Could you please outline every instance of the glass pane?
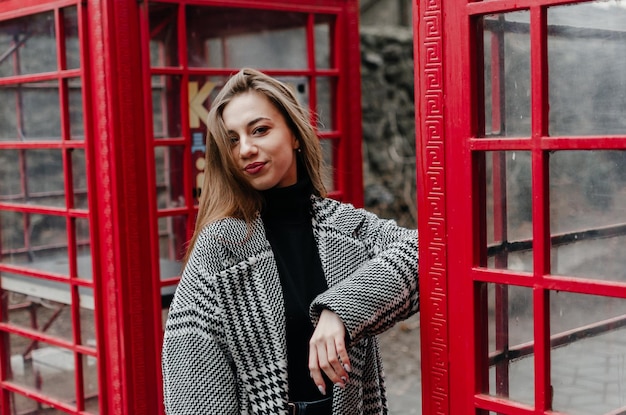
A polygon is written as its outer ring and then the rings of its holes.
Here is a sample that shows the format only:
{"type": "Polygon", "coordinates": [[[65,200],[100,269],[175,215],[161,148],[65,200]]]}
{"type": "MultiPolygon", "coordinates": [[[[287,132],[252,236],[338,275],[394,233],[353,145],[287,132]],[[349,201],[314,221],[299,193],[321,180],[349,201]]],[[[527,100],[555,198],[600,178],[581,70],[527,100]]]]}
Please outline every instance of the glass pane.
{"type": "Polygon", "coordinates": [[[626,10],[619,0],[597,1],[572,5],[548,8],[548,43],[550,115],[549,120],[550,135],[589,135],[626,134],[626,119],[623,115],[624,99],[626,92],[626,74],[623,69],[626,62],[626,45],[624,38],[626,31],[626,10]]]}
{"type": "Polygon", "coordinates": [[[39,205],[62,207],[66,206],[65,199],[65,193],[62,151],[54,149],[25,150],[25,175],[22,179],[26,179],[26,191],[21,202],[39,205]]]}
{"type": "Polygon", "coordinates": [[[151,36],[150,43],[150,63],[152,67],[179,66],[178,51],[178,40],[177,36],[178,30],[178,5],[173,5],[153,2],[149,2],[149,9],[150,31],[151,36]]]}
{"type": "Polygon", "coordinates": [[[16,86],[17,103],[20,113],[20,119],[15,128],[19,131],[19,137],[23,139],[54,140],[59,140],[61,136],[59,89],[57,81],[45,81],[47,82],[28,83],[16,86]]]}
{"type": "Polygon", "coordinates": [[[156,182],[157,188],[157,206],[159,209],[185,206],[185,194],[184,189],[185,183],[183,182],[185,166],[184,151],[184,147],[180,146],[174,146],[170,147],[155,147],[156,182]]]}
{"type": "Polygon", "coordinates": [[[76,253],[77,251],[77,278],[92,280],[92,273],[93,271],[90,240],[90,236],[89,219],[74,219],[75,223],[76,253]]]}
{"type": "Polygon", "coordinates": [[[336,164],[335,159],[335,140],[329,139],[321,139],[320,142],[322,148],[325,170],[323,173],[323,181],[327,191],[332,191],[336,190],[335,181],[335,168],[336,164]]]}
{"type": "Polygon", "coordinates": [[[23,200],[25,191],[21,179],[22,176],[20,168],[20,163],[23,159],[24,153],[25,150],[18,150],[0,149],[0,201],[5,202],[18,202],[23,200]]]}
{"type": "Polygon", "coordinates": [[[37,214],[31,214],[9,211],[0,211],[0,223],[2,231],[0,235],[2,239],[2,263],[26,265],[43,271],[69,275],[69,268],[67,264],[67,240],[66,219],[61,216],[57,216],[37,214]]]}
{"type": "Polygon", "coordinates": [[[337,128],[334,115],[335,89],[335,79],[331,78],[317,78],[317,106],[316,111],[317,121],[317,126],[320,131],[331,131],[337,128]]]}
{"type": "Polygon", "coordinates": [[[626,221],[626,151],[605,151],[559,151],[552,154],[550,160],[550,222],[552,238],[552,255],[551,273],[555,274],[620,281],[626,281],[626,268],[623,261],[623,247],[626,242],[624,225],[626,221]]]}
{"type": "Polygon", "coordinates": [[[249,66],[257,68],[307,68],[307,53],[306,30],[307,14],[270,10],[188,6],[187,11],[187,28],[188,62],[190,67],[235,68],[249,66]]]}
{"type": "Polygon", "coordinates": [[[179,276],[181,271],[181,261],[184,256],[186,247],[186,243],[188,239],[187,230],[187,216],[171,216],[159,218],[159,240],[161,265],[161,279],[179,276]]]}
{"type": "Polygon", "coordinates": [[[25,247],[25,242],[27,233],[25,227],[26,225],[25,214],[20,212],[8,211],[0,210],[0,246],[1,250],[0,262],[10,264],[23,263],[28,260],[25,247]]]}
{"type": "MultiPolygon", "coordinates": [[[[79,310],[80,314],[81,332],[81,336],[82,344],[93,348],[97,348],[97,344],[95,330],[95,314],[93,308],[80,307],[79,310]]],[[[93,298],[93,290],[86,290],[85,294],[93,298]]]]}
{"type": "Polygon", "coordinates": [[[54,12],[45,12],[24,17],[0,22],[0,56],[6,57],[0,61],[0,77],[56,71],[57,69],[57,54],[49,52],[57,50],[55,25],[54,24],[54,12]]]}
{"type": "Polygon", "coordinates": [[[532,272],[532,223],[531,156],[530,152],[516,151],[507,151],[503,152],[489,152],[485,153],[486,161],[486,208],[488,267],[493,268],[532,272]]]}
{"type": "Polygon", "coordinates": [[[624,413],[626,382],[626,299],[621,299],[561,292],[550,292],[550,318],[552,345],[551,358],[551,374],[553,390],[553,410],[574,415],[599,415],[624,413]]]}
{"type": "Polygon", "coordinates": [[[49,81],[5,86],[0,87],[0,98],[4,104],[0,108],[0,141],[16,140],[20,141],[32,139],[43,140],[59,140],[61,136],[61,128],[59,102],[59,90],[57,81],[49,81]]]}
{"type": "Polygon", "coordinates": [[[484,130],[486,136],[507,137],[531,136],[530,90],[530,42],[529,27],[530,15],[528,11],[512,12],[486,16],[483,19],[484,32],[483,37],[484,45],[485,123],[484,130]]]}
{"type": "Polygon", "coordinates": [[[97,360],[94,356],[81,355],[84,380],[83,379],[85,406],[85,410],[92,414],[99,414],[99,404],[98,385],[99,381],[98,374],[97,360]]]}
{"type": "Polygon", "coordinates": [[[17,126],[18,124],[17,111],[16,113],[17,105],[18,89],[12,85],[7,86],[0,86],[0,102],[4,103],[0,107],[0,141],[22,140],[22,136],[19,134],[17,126]]]}
{"type": "Polygon", "coordinates": [[[69,119],[70,117],[70,139],[83,140],[85,135],[84,124],[84,118],[82,88],[82,82],[80,78],[70,78],[68,81],[69,119]]]}
{"type": "MultiPolygon", "coordinates": [[[[152,77],[153,128],[155,138],[161,138],[180,137],[182,134],[181,117],[181,88],[179,76],[172,76],[158,75],[152,77]]],[[[189,96],[190,107],[194,106],[195,95],[189,96]]],[[[192,91],[190,86],[190,93],[192,91]]]]}
{"type": "Polygon", "coordinates": [[[65,39],[66,69],[75,69],[80,68],[81,60],[80,51],[77,8],[74,6],[61,9],[63,19],[65,39]]]}
{"type": "Polygon", "coordinates": [[[74,208],[81,209],[88,209],[88,193],[87,178],[85,154],[85,150],[77,148],[71,150],[69,154],[71,158],[72,168],[72,184],[74,196],[74,208]]]}
{"type": "MultiPolygon", "coordinates": [[[[487,284],[488,336],[490,366],[489,371],[489,394],[494,395],[530,405],[534,405],[534,385],[533,330],[533,312],[532,289],[523,287],[510,286],[499,284],[487,284]]],[[[482,338],[476,341],[483,342],[482,338]]]]}
{"type": "MultiPolygon", "coordinates": [[[[73,405],[76,400],[74,378],[75,380],[75,366],[74,355],[72,351],[41,341],[34,342],[30,339],[9,333],[10,360],[11,364],[8,379],[19,385],[58,400],[67,404],[73,405]]],[[[23,413],[25,409],[32,408],[32,402],[17,395],[14,404],[17,413],[23,413]]]]}
{"type": "MultiPolygon", "coordinates": [[[[35,296],[42,294],[44,289],[51,287],[50,281],[5,273],[1,274],[3,306],[8,307],[8,314],[4,321],[13,325],[33,330],[71,342],[73,338],[71,310],[67,303],[54,301],[48,298],[35,296]]],[[[60,290],[49,297],[58,299],[57,294],[66,298],[69,294],[69,289],[63,290],[65,287],[56,283],[52,291],[60,290]]],[[[36,341],[29,345],[29,349],[37,346],[36,341]]]]}
{"type": "Polygon", "coordinates": [[[315,15],[315,64],[317,69],[327,69],[333,67],[333,56],[332,39],[335,16],[323,15],[315,15]]]}

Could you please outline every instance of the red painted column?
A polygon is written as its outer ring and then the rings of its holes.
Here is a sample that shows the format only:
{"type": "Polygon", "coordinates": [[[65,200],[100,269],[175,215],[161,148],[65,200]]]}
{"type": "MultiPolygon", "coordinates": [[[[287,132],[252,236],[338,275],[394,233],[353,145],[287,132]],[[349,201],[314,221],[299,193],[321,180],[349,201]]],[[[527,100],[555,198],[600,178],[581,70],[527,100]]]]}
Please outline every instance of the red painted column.
{"type": "Polygon", "coordinates": [[[340,147],[340,161],[342,169],[340,177],[341,187],[344,191],[344,201],[348,201],[356,206],[362,207],[364,198],[362,162],[362,126],[361,101],[361,74],[360,67],[361,63],[360,48],[359,15],[359,3],[354,1],[346,1],[344,14],[345,25],[334,41],[336,49],[342,57],[339,68],[342,80],[340,84],[338,94],[341,98],[338,100],[339,110],[348,112],[341,115],[342,121],[345,125],[345,139],[349,141],[340,147]]]}
{"type": "Polygon", "coordinates": [[[436,415],[450,415],[449,388],[449,344],[447,247],[445,149],[444,87],[443,30],[443,0],[424,1],[414,0],[414,20],[415,79],[417,170],[418,225],[420,233],[419,252],[420,256],[421,340],[422,382],[422,413],[436,415]]]}
{"type": "Polygon", "coordinates": [[[88,39],[90,55],[86,60],[91,75],[89,84],[93,126],[93,152],[95,183],[97,228],[92,230],[96,246],[96,296],[97,318],[100,322],[99,355],[101,413],[110,414],[154,415],[160,412],[161,387],[158,383],[157,350],[155,345],[160,344],[160,333],[155,332],[153,321],[154,297],[151,293],[153,272],[158,272],[151,256],[150,229],[147,159],[149,153],[144,121],[144,94],[151,94],[143,88],[138,1],[133,0],[89,0],[88,5],[88,39]]]}

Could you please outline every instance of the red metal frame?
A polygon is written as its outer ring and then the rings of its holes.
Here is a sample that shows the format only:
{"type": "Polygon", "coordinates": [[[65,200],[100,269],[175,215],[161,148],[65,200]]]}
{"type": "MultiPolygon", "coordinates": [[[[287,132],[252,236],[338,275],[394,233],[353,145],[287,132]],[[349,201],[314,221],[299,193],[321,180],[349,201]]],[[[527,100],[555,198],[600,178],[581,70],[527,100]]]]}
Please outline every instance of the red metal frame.
{"type": "Polygon", "coordinates": [[[525,414],[556,414],[552,407],[551,356],[553,347],[575,341],[584,333],[622,328],[622,316],[554,335],[550,331],[550,292],[558,291],[626,299],[626,283],[551,275],[551,248],[591,233],[623,233],[623,224],[565,235],[556,235],[550,231],[549,154],[552,150],[577,149],[626,149],[626,136],[550,137],[548,129],[548,96],[547,7],[575,2],[530,0],[520,1],[450,1],[416,1],[414,9],[416,63],[416,121],[418,129],[418,202],[420,237],[420,286],[422,294],[422,359],[423,413],[428,414],[525,414]],[[498,38],[492,38],[492,126],[493,136],[485,137],[483,54],[481,16],[517,10],[530,10],[531,133],[529,137],[498,137],[502,124],[500,109],[504,98],[499,59],[502,54],[498,38]],[[485,181],[487,152],[493,152],[494,238],[497,244],[507,241],[506,202],[498,202],[506,193],[501,151],[528,151],[532,160],[532,241],[515,241],[533,249],[533,272],[517,272],[507,269],[507,252],[494,250],[496,267],[487,268],[486,186],[485,181]],[[532,291],[533,343],[508,347],[508,286],[526,287],[532,291]],[[534,354],[534,405],[525,405],[497,395],[508,395],[508,353],[534,354]],[[496,316],[496,354],[488,357],[487,332],[487,283],[495,286],[496,316]],[[495,376],[504,383],[496,385],[495,395],[489,393],[489,365],[496,365],[495,376]]]}

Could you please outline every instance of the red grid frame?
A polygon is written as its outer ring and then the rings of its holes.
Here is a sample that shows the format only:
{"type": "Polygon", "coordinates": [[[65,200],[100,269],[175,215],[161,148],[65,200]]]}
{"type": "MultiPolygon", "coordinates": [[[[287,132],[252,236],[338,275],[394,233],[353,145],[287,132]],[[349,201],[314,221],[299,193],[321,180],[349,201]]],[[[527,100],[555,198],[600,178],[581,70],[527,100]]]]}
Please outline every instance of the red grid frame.
{"type": "MultiPolygon", "coordinates": [[[[567,136],[549,137],[548,132],[548,96],[547,7],[577,3],[569,1],[434,1],[415,1],[414,13],[416,64],[416,85],[420,86],[416,94],[418,138],[418,202],[420,234],[420,265],[422,301],[423,414],[486,414],[492,412],[512,415],[553,414],[550,372],[551,345],[571,341],[562,336],[550,336],[550,291],[560,291],[626,299],[626,283],[551,275],[550,247],[572,235],[550,235],[549,152],[553,150],[623,150],[626,146],[626,136],[567,136]],[[527,9],[530,17],[531,79],[531,133],[529,137],[488,138],[482,136],[481,127],[484,121],[482,65],[483,51],[479,22],[480,16],[527,9]],[[533,268],[531,273],[485,268],[487,253],[485,214],[485,153],[511,150],[524,151],[532,155],[532,242],[533,268]],[[530,406],[484,393],[488,388],[488,366],[495,361],[487,357],[487,346],[478,339],[487,339],[485,292],[486,283],[504,286],[526,287],[532,290],[535,389],[534,404],[530,406]]],[[[506,204],[494,208],[494,233],[506,241],[506,204]]],[[[504,192],[497,159],[493,162],[494,192],[504,192]]],[[[500,120],[498,112],[492,116],[493,130],[497,132],[500,120]]],[[[500,315],[499,329],[507,332],[506,315],[500,315]]],[[[496,73],[491,81],[494,92],[498,89],[501,81],[496,73]]],[[[507,299],[504,291],[497,299],[505,309],[507,299]]],[[[492,94],[494,108],[499,107],[499,93],[492,94]]],[[[496,376],[506,378],[506,368],[496,370],[496,376]]],[[[622,232],[619,224],[607,232],[622,232]]],[[[606,324],[623,324],[621,317],[606,324]]],[[[491,68],[499,66],[494,59],[491,68]]],[[[505,256],[495,261],[506,261],[505,256]]]]}
{"type": "MultiPolygon", "coordinates": [[[[77,240],[75,230],[75,219],[89,219],[91,229],[95,229],[89,210],[74,207],[74,197],[75,191],[72,180],[66,180],[64,186],[65,208],[38,206],[26,203],[0,202],[0,210],[32,214],[51,215],[65,218],[67,233],[67,254],[69,261],[69,278],[56,274],[8,264],[0,263],[0,271],[10,273],[18,273],[29,277],[66,284],[70,288],[71,302],[70,306],[72,322],[72,342],[48,335],[42,330],[31,329],[15,326],[7,322],[0,322],[0,330],[4,336],[15,334],[29,339],[34,342],[41,341],[71,351],[73,355],[75,371],[74,382],[76,401],[74,406],[24,387],[7,379],[10,371],[6,364],[0,365],[1,413],[9,413],[11,392],[29,396],[39,402],[70,413],[79,413],[84,409],[83,364],[82,356],[98,357],[97,348],[81,344],[79,297],[78,291],[81,286],[94,290],[94,282],[78,278],[76,259],[77,240]]],[[[63,163],[63,173],[65,177],[72,177],[71,151],[75,149],[84,149],[87,161],[90,157],[87,148],[88,139],[75,139],[70,136],[68,85],[68,79],[81,79],[83,84],[89,80],[83,66],[77,69],[67,69],[65,49],[65,23],[63,19],[63,8],[76,6],[78,38],[83,38],[85,30],[85,8],[75,1],[58,1],[53,4],[41,5],[31,2],[21,3],[18,9],[11,1],[0,6],[0,14],[3,20],[27,16],[34,13],[53,12],[56,41],[56,53],[57,69],[51,72],[9,76],[0,78],[0,86],[9,86],[32,82],[53,82],[58,84],[59,98],[61,135],[58,141],[41,140],[17,141],[0,141],[0,152],[4,149],[11,150],[57,149],[61,151],[63,163]]],[[[0,353],[3,363],[7,361],[9,351],[4,340],[0,345],[0,353]]],[[[18,254],[30,249],[28,236],[25,232],[25,247],[14,252],[18,254]]],[[[22,174],[21,188],[23,197],[28,195],[28,190],[22,174]]],[[[19,119],[22,108],[19,99],[15,114],[19,119]]],[[[7,309],[2,309],[2,320],[6,321],[7,309]]],[[[85,46],[81,43],[81,55],[85,53],[85,46]]],[[[21,163],[25,162],[21,154],[21,163]]]]}

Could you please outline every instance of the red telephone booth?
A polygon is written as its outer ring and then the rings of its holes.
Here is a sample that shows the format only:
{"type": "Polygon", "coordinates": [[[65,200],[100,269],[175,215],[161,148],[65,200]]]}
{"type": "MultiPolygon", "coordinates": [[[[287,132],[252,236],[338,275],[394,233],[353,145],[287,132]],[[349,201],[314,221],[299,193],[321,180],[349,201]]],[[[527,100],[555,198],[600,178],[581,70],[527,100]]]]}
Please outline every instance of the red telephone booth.
{"type": "Polygon", "coordinates": [[[491,0],[487,1],[435,0],[415,2],[416,79],[418,106],[417,123],[419,135],[418,184],[419,210],[424,414],[568,414],[605,415],[626,413],[626,260],[624,245],[626,238],[626,135],[624,63],[626,59],[626,9],[620,1],[491,0]]]}
{"type": "Polygon", "coordinates": [[[0,0],[0,257],[0,414],[52,413],[153,415],[161,412],[160,349],[164,319],[181,270],[181,259],[193,227],[204,161],[205,118],[213,97],[230,74],[245,66],[256,67],[291,84],[302,102],[311,108],[330,169],[325,181],[333,197],[362,205],[362,191],[360,129],[360,65],[357,0],[252,1],[174,0],[162,1],[0,0]]]}

